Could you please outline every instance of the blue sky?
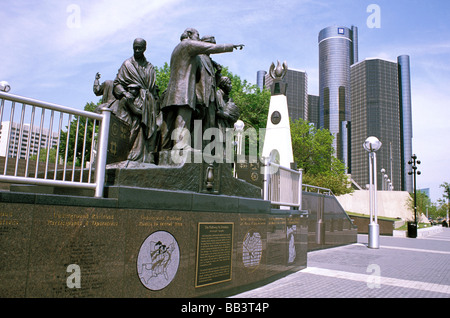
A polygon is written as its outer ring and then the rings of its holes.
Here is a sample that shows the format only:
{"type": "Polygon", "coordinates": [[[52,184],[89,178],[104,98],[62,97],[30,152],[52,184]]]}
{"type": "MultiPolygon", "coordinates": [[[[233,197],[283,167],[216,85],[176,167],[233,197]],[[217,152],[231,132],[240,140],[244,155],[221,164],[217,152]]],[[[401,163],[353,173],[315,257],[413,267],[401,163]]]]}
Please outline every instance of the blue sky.
{"type": "Polygon", "coordinates": [[[95,73],[100,72],[103,80],[114,78],[121,63],[132,54],[132,41],[137,37],[143,37],[148,42],[147,59],[154,65],[161,66],[170,60],[170,55],[184,29],[189,26],[198,29],[201,35],[214,35],[218,43],[246,44],[244,50],[215,56],[216,60],[244,79],[256,84],[256,71],[267,70],[272,62],[287,61],[290,68],[305,70],[308,74],[309,94],[318,94],[318,50],[317,37],[320,30],[330,25],[357,26],[359,30],[359,60],[376,57],[395,61],[398,55],[407,54],[411,59],[413,119],[413,150],[422,162],[420,169],[422,174],[418,179],[418,188],[430,188],[433,202],[442,196],[441,182],[450,182],[450,20],[450,1],[386,0],[295,0],[200,1],[172,0],[120,0],[94,1],[78,0],[40,1],[0,0],[2,28],[0,35],[0,79],[11,83],[11,93],[82,109],[87,102],[99,100],[91,91],[95,73]],[[369,4],[376,4],[380,9],[380,28],[369,28],[367,21],[372,12],[366,12],[369,4]]]}

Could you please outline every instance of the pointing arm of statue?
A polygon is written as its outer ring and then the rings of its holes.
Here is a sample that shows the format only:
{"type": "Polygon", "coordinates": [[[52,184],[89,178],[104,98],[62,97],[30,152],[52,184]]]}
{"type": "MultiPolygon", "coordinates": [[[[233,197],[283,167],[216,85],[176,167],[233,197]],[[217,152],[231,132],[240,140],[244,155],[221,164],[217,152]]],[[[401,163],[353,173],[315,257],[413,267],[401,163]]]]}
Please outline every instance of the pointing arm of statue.
{"type": "Polygon", "coordinates": [[[99,80],[101,76],[101,75],[98,71],[95,76],[95,78],[93,88],[94,94],[97,96],[99,96],[104,93],[103,92],[102,86],[100,85],[99,80]]]}

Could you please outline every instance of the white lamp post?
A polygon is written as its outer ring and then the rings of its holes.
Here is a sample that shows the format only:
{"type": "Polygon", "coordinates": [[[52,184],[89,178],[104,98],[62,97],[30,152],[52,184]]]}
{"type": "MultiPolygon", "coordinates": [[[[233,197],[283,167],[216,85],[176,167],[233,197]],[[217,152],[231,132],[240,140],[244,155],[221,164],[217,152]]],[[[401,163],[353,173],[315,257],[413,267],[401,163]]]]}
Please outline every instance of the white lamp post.
{"type": "Polygon", "coordinates": [[[235,149],[233,150],[235,150],[233,154],[234,155],[233,159],[234,163],[233,168],[234,172],[234,176],[237,177],[236,165],[239,160],[236,156],[238,156],[242,155],[243,149],[242,150],[243,143],[242,136],[245,124],[242,120],[237,120],[234,125],[234,129],[236,133],[233,142],[235,149]]]}
{"type": "Polygon", "coordinates": [[[0,81],[0,91],[7,92],[11,91],[10,90],[10,86],[8,82],[4,81],[0,81]]]}
{"type": "Polygon", "coordinates": [[[244,129],[244,122],[240,120],[239,120],[234,124],[234,128],[237,133],[236,147],[236,153],[240,155],[242,154],[242,133],[244,129]]]}
{"type": "Polygon", "coordinates": [[[368,237],[368,248],[379,248],[379,226],[377,222],[377,175],[376,156],[375,152],[380,149],[382,143],[375,137],[372,136],[367,138],[363,144],[364,149],[369,152],[369,197],[370,219],[368,237]]]}

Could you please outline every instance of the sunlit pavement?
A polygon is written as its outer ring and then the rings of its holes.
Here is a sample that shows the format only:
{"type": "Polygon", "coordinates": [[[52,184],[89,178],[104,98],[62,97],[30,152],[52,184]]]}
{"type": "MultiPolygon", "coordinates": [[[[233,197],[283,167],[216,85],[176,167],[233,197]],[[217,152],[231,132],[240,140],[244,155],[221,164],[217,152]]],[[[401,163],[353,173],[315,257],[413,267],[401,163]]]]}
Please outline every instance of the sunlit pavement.
{"type": "Polygon", "coordinates": [[[249,291],[232,296],[232,298],[450,298],[450,228],[443,228],[441,232],[418,238],[412,238],[380,236],[380,245],[378,249],[367,248],[368,239],[367,235],[358,235],[357,243],[339,247],[309,252],[307,268],[266,285],[249,291]]]}

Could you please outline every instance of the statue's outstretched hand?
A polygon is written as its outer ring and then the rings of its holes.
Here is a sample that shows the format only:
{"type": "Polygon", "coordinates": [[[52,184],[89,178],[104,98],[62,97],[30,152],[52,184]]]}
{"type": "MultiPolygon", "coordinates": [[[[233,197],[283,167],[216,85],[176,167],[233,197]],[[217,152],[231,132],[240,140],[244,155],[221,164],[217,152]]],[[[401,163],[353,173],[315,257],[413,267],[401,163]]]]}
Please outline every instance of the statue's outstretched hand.
{"type": "Polygon", "coordinates": [[[233,45],[234,49],[238,49],[238,47],[241,51],[245,45],[241,44],[238,45],[233,45]]]}

